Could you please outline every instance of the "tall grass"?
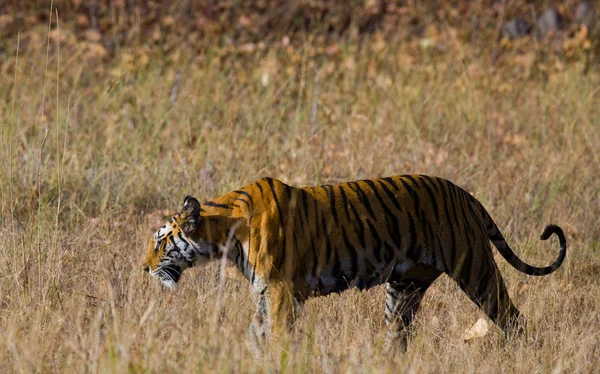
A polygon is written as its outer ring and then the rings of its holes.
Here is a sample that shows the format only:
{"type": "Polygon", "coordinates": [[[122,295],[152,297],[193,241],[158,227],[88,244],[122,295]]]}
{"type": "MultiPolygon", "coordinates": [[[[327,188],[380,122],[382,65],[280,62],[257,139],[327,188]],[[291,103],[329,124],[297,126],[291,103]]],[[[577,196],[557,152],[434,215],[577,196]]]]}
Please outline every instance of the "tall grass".
{"type": "Polygon", "coordinates": [[[208,46],[199,60],[183,47],[168,56],[144,55],[144,49],[121,50],[111,60],[97,60],[71,46],[48,42],[48,55],[41,41],[26,40],[27,47],[0,63],[0,91],[7,94],[0,106],[3,134],[2,222],[0,237],[0,370],[12,372],[117,371],[167,371],[428,372],[550,372],[592,372],[600,365],[600,281],[600,195],[600,114],[597,71],[583,76],[583,64],[576,61],[551,73],[529,72],[509,64],[490,66],[487,58],[456,45],[458,53],[440,53],[376,36],[345,38],[335,58],[313,57],[318,47],[308,42],[293,49],[275,43],[252,55],[224,57],[208,46]],[[482,315],[447,277],[439,279],[427,295],[417,319],[417,335],[406,354],[384,349],[383,290],[355,291],[309,301],[294,335],[269,347],[261,360],[246,346],[245,333],[255,306],[247,283],[240,277],[228,277],[218,311],[219,265],[186,271],[177,291],[169,293],[141,271],[140,260],[148,234],[159,225],[165,214],[178,210],[186,193],[205,200],[268,175],[298,186],[398,174],[423,173],[446,177],[471,191],[486,206],[520,256],[533,264],[546,265],[556,257],[557,243],[540,243],[536,238],[550,221],[564,226],[570,247],[564,266],[552,276],[533,279],[517,272],[501,259],[497,259],[514,301],[530,321],[530,338],[506,341],[495,328],[485,337],[466,343],[459,336],[482,315]]]}

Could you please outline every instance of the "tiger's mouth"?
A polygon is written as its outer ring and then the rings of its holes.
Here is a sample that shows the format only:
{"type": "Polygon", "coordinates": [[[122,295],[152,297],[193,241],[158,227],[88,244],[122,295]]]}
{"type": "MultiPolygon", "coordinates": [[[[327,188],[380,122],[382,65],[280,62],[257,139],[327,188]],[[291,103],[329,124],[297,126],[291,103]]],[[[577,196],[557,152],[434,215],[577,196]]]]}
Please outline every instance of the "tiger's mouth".
{"type": "Polygon", "coordinates": [[[168,288],[173,289],[176,287],[177,283],[181,277],[182,269],[177,266],[172,265],[168,266],[161,267],[152,272],[152,275],[156,277],[160,280],[162,284],[168,288]]]}

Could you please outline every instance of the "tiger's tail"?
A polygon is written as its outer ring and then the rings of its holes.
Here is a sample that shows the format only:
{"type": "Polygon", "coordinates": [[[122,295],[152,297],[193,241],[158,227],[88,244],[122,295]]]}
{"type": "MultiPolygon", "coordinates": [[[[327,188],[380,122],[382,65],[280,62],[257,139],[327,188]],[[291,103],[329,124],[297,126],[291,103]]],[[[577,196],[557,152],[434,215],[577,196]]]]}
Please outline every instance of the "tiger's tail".
{"type": "Polygon", "coordinates": [[[566,239],[563,231],[559,226],[552,224],[547,225],[541,236],[540,240],[547,240],[552,234],[556,234],[559,240],[560,246],[560,252],[557,259],[550,266],[542,267],[537,267],[529,265],[522,260],[515,254],[490,216],[484,209],[487,230],[489,238],[502,256],[516,269],[528,275],[539,276],[547,275],[558,269],[562,264],[565,258],[567,249],[566,239]]]}

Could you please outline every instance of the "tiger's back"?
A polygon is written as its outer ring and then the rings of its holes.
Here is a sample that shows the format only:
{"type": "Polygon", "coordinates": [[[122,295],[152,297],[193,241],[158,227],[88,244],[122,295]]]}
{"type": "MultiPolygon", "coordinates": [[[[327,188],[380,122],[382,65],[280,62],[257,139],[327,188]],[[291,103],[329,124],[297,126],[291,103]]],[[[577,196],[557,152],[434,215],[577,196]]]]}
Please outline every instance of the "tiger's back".
{"type": "Polygon", "coordinates": [[[383,283],[418,265],[431,271],[450,272],[459,267],[466,280],[479,271],[487,271],[490,264],[482,262],[482,256],[469,249],[478,248],[488,241],[481,205],[469,194],[445,179],[418,175],[401,176],[303,188],[293,188],[273,179],[263,179],[244,189],[251,192],[256,188],[263,202],[276,205],[271,214],[278,216],[283,230],[275,250],[280,251],[275,268],[289,268],[296,283],[307,283],[297,285],[298,297],[342,291],[354,285],[362,289],[383,283]],[[286,260],[291,264],[284,267],[286,260]]]}

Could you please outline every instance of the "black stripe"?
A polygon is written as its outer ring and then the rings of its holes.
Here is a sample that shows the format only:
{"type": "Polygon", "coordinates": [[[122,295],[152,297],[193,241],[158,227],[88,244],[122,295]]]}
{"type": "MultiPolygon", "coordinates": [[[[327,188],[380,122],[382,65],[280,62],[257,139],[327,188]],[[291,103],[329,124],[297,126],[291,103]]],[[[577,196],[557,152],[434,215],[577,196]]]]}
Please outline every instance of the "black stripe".
{"type": "MultiPolygon", "coordinates": [[[[458,217],[458,213],[457,212],[455,191],[452,184],[448,184],[449,193],[451,196],[450,201],[452,205],[452,209],[451,210],[453,222],[455,222],[458,227],[456,230],[456,234],[457,233],[461,227],[460,221],[458,217]]],[[[458,243],[454,242],[455,246],[454,260],[456,260],[456,255],[459,253],[461,249],[457,248],[456,245],[458,243]]],[[[455,268],[457,264],[453,261],[452,265],[453,267],[453,272],[459,270],[455,268]]]]}
{"type": "Polygon", "coordinates": [[[415,211],[417,214],[420,210],[420,199],[417,192],[407,183],[402,179],[400,179],[400,181],[405,189],[407,191],[408,191],[413,200],[415,207],[415,211]]]}
{"type": "Polygon", "coordinates": [[[358,268],[358,258],[356,249],[354,247],[348,238],[345,228],[342,225],[342,238],[348,251],[351,258],[351,265],[352,263],[350,278],[354,278],[357,276],[358,268]]]}
{"type": "Polygon", "coordinates": [[[392,260],[397,249],[400,249],[398,248],[393,248],[390,246],[385,242],[384,243],[379,257],[384,258],[384,264],[389,264],[392,260]]]}
{"type": "Polygon", "coordinates": [[[411,213],[409,211],[408,213],[409,229],[410,235],[411,237],[409,246],[407,251],[407,255],[410,259],[410,254],[408,253],[414,254],[417,250],[418,252],[417,245],[417,235],[415,222],[413,217],[411,213]]]}
{"type": "Polygon", "coordinates": [[[489,235],[489,231],[488,234],[489,240],[493,241],[491,242],[496,242],[505,241],[499,230],[496,227],[496,231],[493,235],[489,235]]]}
{"type": "Polygon", "coordinates": [[[454,184],[448,184],[451,197],[450,201],[451,201],[453,208],[453,214],[455,221],[456,222],[457,222],[460,226],[461,222],[458,216],[459,198],[457,188],[454,184]]]}
{"type": "Polygon", "coordinates": [[[465,234],[470,236],[471,241],[475,235],[475,232],[469,218],[466,210],[470,208],[470,204],[466,196],[466,192],[460,188],[458,188],[458,191],[461,202],[461,210],[465,227],[465,234]]]}
{"type": "MultiPolygon", "coordinates": [[[[432,232],[431,242],[432,254],[432,261],[431,266],[438,268],[438,262],[436,249],[439,250],[441,249],[441,245],[439,237],[439,234],[436,232],[432,232]]],[[[443,256],[442,258],[442,266],[446,266],[445,265],[443,261],[443,256]]]]}
{"type": "Polygon", "coordinates": [[[382,242],[382,240],[377,233],[376,229],[369,220],[366,220],[367,226],[368,226],[371,233],[371,237],[375,240],[375,248],[373,248],[373,253],[375,256],[377,262],[380,263],[382,260],[381,253],[383,249],[382,242]]]}
{"type": "Polygon", "coordinates": [[[436,221],[438,224],[440,222],[439,217],[439,212],[437,203],[436,199],[437,200],[428,184],[424,181],[422,181],[423,185],[430,197],[432,206],[433,208],[436,221]]]}
{"type": "Polygon", "coordinates": [[[287,254],[287,248],[286,244],[287,241],[285,237],[285,233],[284,232],[284,237],[282,241],[282,246],[281,250],[278,251],[279,256],[276,256],[275,259],[274,264],[275,268],[281,271],[283,265],[287,254]]]}
{"type": "Polygon", "coordinates": [[[400,228],[398,220],[395,215],[387,215],[385,217],[387,229],[391,237],[397,251],[402,248],[402,243],[400,233],[401,228],[400,228]]]}
{"type": "Polygon", "coordinates": [[[221,208],[231,210],[233,209],[230,205],[226,204],[222,204],[213,202],[211,201],[207,201],[209,202],[205,202],[203,205],[217,208],[221,208]]]}
{"type": "Polygon", "coordinates": [[[480,214],[479,215],[484,221],[483,223],[486,228],[487,229],[488,229],[495,225],[493,221],[483,206],[480,201],[479,201],[473,196],[469,194],[469,196],[473,202],[473,206],[477,208],[478,209],[480,214]]]}
{"type": "Polygon", "coordinates": [[[400,229],[397,217],[393,213],[385,203],[377,190],[374,182],[370,180],[363,181],[370,187],[385,212],[385,218],[389,235],[390,235],[394,244],[397,249],[401,249],[401,238],[399,234],[400,229]],[[393,221],[390,224],[389,220],[393,221]]]}
{"type": "Polygon", "coordinates": [[[460,275],[461,279],[469,284],[472,271],[472,258],[474,250],[476,250],[473,246],[474,231],[473,232],[466,213],[465,204],[468,204],[463,193],[463,190],[456,186],[455,188],[460,201],[460,210],[462,214],[463,231],[465,247],[461,248],[461,256],[463,260],[461,264],[460,275]]]}
{"type": "Polygon", "coordinates": [[[311,235],[309,235],[310,237],[311,250],[313,258],[312,274],[313,276],[317,276],[316,273],[318,265],[318,256],[315,245],[314,241],[314,237],[311,235]]]}
{"type": "Polygon", "coordinates": [[[366,248],[365,231],[364,222],[360,217],[353,203],[349,203],[349,205],[355,218],[355,220],[354,227],[358,230],[357,235],[363,250],[364,250],[368,249],[366,248]]]}
{"type": "Polygon", "coordinates": [[[189,242],[183,238],[182,232],[180,230],[177,235],[179,239],[188,245],[189,245],[189,242]]]}
{"type": "Polygon", "coordinates": [[[473,208],[473,201],[477,201],[468,192],[457,186],[456,187],[458,190],[461,200],[461,204],[463,209],[463,217],[465,221],[465,224],[474,239],[476,234],[475,229],[469,222],[473,221],[476,223],[480,222],[478,217],[473,208]],[[472,219],[470,221],[465,208],[466,207],[470,211],[472,219]]]}
{"type": "MultiPolygon", "coordinates": [[[[339,288],[338,284],[340,279],[339,278],[344,275],[342,273],[341,275],[340,263],[338,257],[337,251],[332,251],[334,256],[332,275],[336,279],[336,283],[333,287],[337,290],[339,288]]],[[[329,265],[329,261],[327,264],[329,265]]]]}
{"type": "MultiPolygon", "coordinates": [[[[301,228],[303,237],[306,241],[310,237],[311,250],[313,257],[313,262],[312,273],[314,276],[318,262],[316,251],[316,247],[313,239],[313,235],[311,235],[310,226],[308,220],[308,215],[307,200],[306,191],[303,189],[298,189],[295,191],[300,191],[302,202],[303,200],[303,209],[298,209],[298,215],[300,218],[301,228]],[[306,218],[306,224],[304,223],[306,218]]],[[[297,256],[298,254],[297,247],[295,249],[297,256]]],[[[306,269],[306,265],[302,267],[306,269]]]]}
{"type": "Polygon", "coordinates": [[[262,198],[263,197],[264,199],[263,189],[260,182],[261,182],[260,180],[255,183],[257,186],[260,192],[262,198]]]}
{"type": "Polygon", "coordinates": [[[438,193],[440,192],[434,181],[434,179],[438,179],[439,181],[439,178],[434,178],[428,175],[421,175],[421,177],[427,180],[432,186],[436,191],[438,193]]]}
{"type": "Polygon", "coordinates": [[[327,234],[324,237],[324,238],[326,242],[326,251],[325,258],[326,264],[329,264],[329,262],[331,258],[331,253],[332,247],[330,239],[330,237],[328,234],[328,230],[325,215],[321,216],[322,220],[321,223],[324,229],[327,234]]]}
{"type": "Polygon", "coordinates": [[[398,211],[402,212],[403,210],[398,201],[396,197],[383,182],[381,179],[377,181],[379,182],[378,183],[387,195],[394,205],[398,211]]]}
{"type": "Polygon", "coordinates": [[[239,270],[243,272],[243,268],[241,266],[240,261],[240,257],[241,255],[239,250],[237,250],[237,243],[236,246],[235,245],[237,251],[236,254],[234,261],[234,262],[237,266],[239,270]]]}
{"type": "Polygon", "coordinates": [[[253,199],[251,195],[246,191],[242,190],[237,190],[232,192],[246,196],[251,204],[253,204],[253,199]]]}
{"type": "Polygon", "coordinates": [[[472,290],[481,298],[480,302],[485,300],[487,297],[487,288],[488,283],[492,280],[493,274],[490,274],[487,260],[484,264],[484,268],[480,269],[479,277],[479,281],[476,290],[472,290]]]}
{"type": "MultiPolygon", "coordinates": [[[[281,248],[279,252],[280,255],[277,262],[279,266],[278,266],[281,270],[281,265],[284,263],[287,250],[287,232],[285,226],[285,224],[281,207],[279,200],[277,196],[272,178],[265,178],[265,179],[269,185],[271,192],[275,202],[278,213],[281,226],[283,233],[282,239],[281,248]]],[[[296,248],[293,249],[296,250],[296,248]]]]}
{"type": "Polygon", "coordinates": [[[474,209],[474,205],[476,205],[476,201],[472,195],[465,191],[463,191],[466,196],[467,200],[467,201],[466,205],[470,212],[474,221],[481,224],[485,228],[486,234],[487,237],[487,229],[484,222],[481,222],[480,217],[474,209]]]}
{"type": "MultiPolygon", "coordinates": [[[[320,218],[319,211],[316,198],[313,198],[314,219],[314,221],[316,228],[316,235],[319,239],[321,236],[321,232],[320,234],[321,226],[320,224],[319,226],[320,218]]],[[[323,233],[326,235],[327,233],[328,232],[323,233]]]]}
{"type": "MultiPolygon", "coordinates": [[[[295,230],[292,230],[292,247],[294,251],[296,254],[296,261],[300,261],[297,250],[298,246],[298,242],[295,230]]],[[[282,269],[283,264],[283,260],[282,258],[281,263],[279,269],[282,269]]],[[[306,271],[306,265],[305,265],[303,267],[306,271]]],[[[286,251],[287,253],[287,248],[286,251]]]]}
{"type": "Polygon", "coordinates": [[[301,189],[301,196],[304,212],[305,217],[308,221],[308,195],[305,189],[301,189]]]}
{"type": "Polygon", "coordinates": [[[417,230],[415,225],[415,221],[410,211],[408,214],[408,224],[410,232],[410,244],[406,253],[406,257],[407,257],[414,261],[417,261],[419,256],[419,252],[420,248],[417,245],[417,230]]]}
{"type": "Polygon", "coordinates": [[[350,220],[348,204],[349,204],[348,201],[346,194],[344,190],[344,186],[342,185],[338,185],[340,191],[341,199],[342,197],[342,202],[346,216],[347,219],[350,220]]]}
{"type": "Polygon", "coordinates": [[[473,273],[472,269],[473,261],[473,254],[471,250],[464,252],[465,254],[465,259],[464,259],[460,275],[462,282],[463,280],[466,284],[470,284],[471,276],[473,273]]]}
{"type": "Polygon", "coordinates": [[[238,246],[239,244],[238,250],[240,261],[239,265],[241,270],[245,277],[247,274],[247,268],[248,264],[244,250],[242,243],[238,240],[238,246]]]}
{"type": "Polygon", "coordinates": [[[303,231],[304,231],[305,226],[306,226],[304,222],[304,215],[302,211],[302,209],[296,209],[297,216],[298,216],[300,220],[300,224],[303,231]]]}
{"type": "MultiPolygon", "coordinates": [[[[316,228],[316,238],[326,241],[323,243],[321,240],[321,244],[319,244],[319,248],[323,248],[322,245],[323,244],[325,245],[325,258],[323,259],[325,262],[325,267],[328,267],[330,263],[332,248],[329,236],[329,231],[326,222],[326,218],[324,215],[320,215],[321,211],[320,211],[317,199],[313,198],[314,215],[315,215],[314,221],[316,228]],[[321,230],[323,230],[323,234],[321,234],[321,230]]],[[[314,188],[313,191],[314,194],[314,188]]]]}
{"type": "MultiPolygon", "coordinates": [[[[249,210],[250,208],[251,210],[251,206],[250,204],[247,200],[239,198],[237,198],[233,201],[240,201],[244,203],[245,203],[249,210]]],[[[233,206],[238,206],[238,207],[240,206],[236,204],[233,206]]]]}
{"type": "Polygon", "coordinates": [[[511,261],[517,257],[515,253],[511,250],[508,250],[509,246],[508,245],[505,241],[503,241],[499,243],[494,242],[494,246],[498,246],[496,248],[500,247],[499,252],[501,252],[507,261],[511,261]]]}
{"type": "MultiPolygon", "coordinates": [[[[423,231],[426,238],[425,243],[426,248],[434,248],[435,244],[434,243],[435,235],[433,227],[430,221],[428,219],[424,224],[424,229],[423,231]]],[[[421,258],[423,254],[420,254],[421,258]]]]}
{"type": "MultiPolygon", "coordinates": [[[[442,195],[441,194],[444,204],[444,210],[446,215],[447,221],[447,225],[449,226],[449,230],[451,238],[452,247],[448,249],[450,257],[450,266],[454,266],[454,260],[456,248],[456,240],[454,232],[455,230],[451,220],[450,214],[448,208],[448,196],[444,187],[443,184],[440,184],[442,195]]],[[[448,271],[454,270],[447,266],[448,271]]],[[[442,250],[442,254],[447,251],[442,250]]],[[[446,259],[443,261],[447,263],[446,259]]],[[[451,275],[453,274],[448,274],[451,275]]]]}
{"type": "Polygon", "coordinates": [[[392,312],[392,306],[388,305],[391,304],[387,301],[391,301],[393,304],[393,300],[386,300],[386,305],[385,303],[386,309],[386,317],[389,318],[390,318],[389,316],[392,312]]]}
{"type": "MultiPolygon", "coordinates": [[[[256,261],[258,258],[258,251],[254,251],[256,252],[255,256],[255,260],[253,264],[251,264],[252,266],[252,272],[251,281],[251,285],[254,286],[255,279],[256,273],[256,265],[257,265],[256,261]]],[[[250,265],[250,260],[251,252],[249,248],[248,258],[248,262],[250,265]]]]}
{"type": "Polygon", "coordinates": [[[321,186],[325,191],[330,201],[330,205],[334,220],[335,224],[339,226],[339,224],[336,205],[335,199],[335,195],[333,187],[330,185],[324,185],[326,186],[321,186]]]}
{"type": "Polygon", "coordinates": [[[439,193],[442,191],[443,187],[443,183],[448,182],[447,180],[440,178],[431,178],[432,185],[435,187],[437,192],[439,193]]]}
{"type": "Polygon", "coordinates": [[[464,205],[467,201],[465,199],[461,198],[462,205],[461,208],[464,226],[464,233],[465,237],[464,239],[465,245],[461,252],[464,253],[460,271],[460,278],[470,284],[470,280],[473,270],[473,253],[478,249],[474,247],[474,233],[469,222],[464,205]]]}
{"type": "Polygon", "coordinates": [[[390,184],[397,192],[401,192],[400,188],[399,187],[393,179],[394,178],[388,177],[384,178],[380,178],[390,184]]]}
{"type": "Polygon", "coordinates": [[[284,190],[288,199],[288,201],[291,201],[292,193],[292,189],[289,185],[284,183],[283,186],[284,186],[284,190]]]}
{"type": "Polygon", "coordinates": [[[279,200],[277,196],[272,178],[265,178],[265,179],[269,185],[271,193],[272,193],[278,212],[280,223],[282,228],[285,234],[285,225],[284,223],[282,211],[279,200]]]}
{"type": "Polygon", "coordinates": [[[412,175],[403,175],[404,178],[409,179],[412,183],[413,185],[418,187],[418,185],[415,179],[412,175]]]}
{"type": "Polygon", "coordinates": [[[375,214],[370,203],[367,196],[360,186],[357,182],[348,182],[350,187],[357,195],[362,204],[364,205],[372,219],[376,220],[375,214]]]}

